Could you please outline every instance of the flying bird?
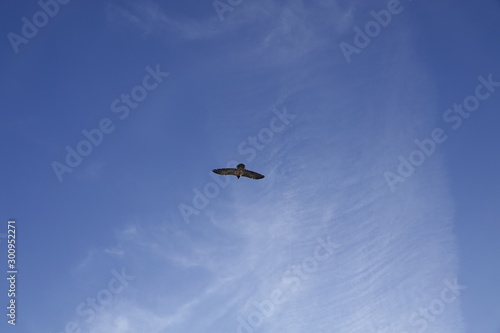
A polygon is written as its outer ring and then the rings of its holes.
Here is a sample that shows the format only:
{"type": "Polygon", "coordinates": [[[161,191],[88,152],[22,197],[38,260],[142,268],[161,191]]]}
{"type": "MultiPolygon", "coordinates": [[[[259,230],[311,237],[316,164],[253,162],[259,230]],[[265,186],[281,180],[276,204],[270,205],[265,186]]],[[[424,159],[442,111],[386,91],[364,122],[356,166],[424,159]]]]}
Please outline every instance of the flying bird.
{"type": "Polygon", "coordinates": [[[248,170],[245,169],[245,165],[241,163],[237,165],[237,168],[229,168],[213,169],[212,171],[217,174],[222,175],[235,175],[238,179],[242,176],[247,177],[253,179],[260,179],[264,178],[264,175],[248,170]]]}

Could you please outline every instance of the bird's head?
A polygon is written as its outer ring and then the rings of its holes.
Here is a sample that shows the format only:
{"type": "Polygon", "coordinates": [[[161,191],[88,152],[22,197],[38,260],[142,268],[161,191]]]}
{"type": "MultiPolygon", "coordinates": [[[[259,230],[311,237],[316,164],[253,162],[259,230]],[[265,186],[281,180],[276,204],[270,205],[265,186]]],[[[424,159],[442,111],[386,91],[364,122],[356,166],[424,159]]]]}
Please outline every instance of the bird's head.
{"type": "Polygon", "coordinates": [[[237,169],[245,169],[245,165],[242,163],[241,163],[237,165],[237,169]]]}

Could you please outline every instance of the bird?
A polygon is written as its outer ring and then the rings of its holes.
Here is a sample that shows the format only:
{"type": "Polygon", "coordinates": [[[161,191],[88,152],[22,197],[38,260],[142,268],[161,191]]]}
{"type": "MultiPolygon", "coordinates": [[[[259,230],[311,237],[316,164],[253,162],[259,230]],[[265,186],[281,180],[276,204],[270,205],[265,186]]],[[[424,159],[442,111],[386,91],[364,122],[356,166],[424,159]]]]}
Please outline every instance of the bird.
{"type": "Polygon", "coordinates": [[[253,179],[261,179],[265,177],[265,176],[256,172],[248,170],[245,169],[245,164],[241,163],[237,165],[237,168],[229,168],[213,169],[212,171],[217,174],[222,175],[235,175],[238,179],[242,176],[247,177],[253,179]]]}

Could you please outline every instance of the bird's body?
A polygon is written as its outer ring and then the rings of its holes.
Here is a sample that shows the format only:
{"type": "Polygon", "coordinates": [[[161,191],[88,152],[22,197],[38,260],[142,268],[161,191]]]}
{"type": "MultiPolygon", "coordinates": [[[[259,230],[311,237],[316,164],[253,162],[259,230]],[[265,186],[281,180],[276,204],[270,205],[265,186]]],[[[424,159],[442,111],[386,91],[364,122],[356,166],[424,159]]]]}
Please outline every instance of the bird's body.
{"type": "Polygon", "coordinates": [[[245,165],[241,163],[237,165],[237,168],[229,168],[213,169],[212,171],[215,173],[222,175],[233,175],[237,177],[238,179],[242,176],[247,177],[253,179],[260,179],[264,178],[264,175],[248,170],[245,169],[245,165]]]}

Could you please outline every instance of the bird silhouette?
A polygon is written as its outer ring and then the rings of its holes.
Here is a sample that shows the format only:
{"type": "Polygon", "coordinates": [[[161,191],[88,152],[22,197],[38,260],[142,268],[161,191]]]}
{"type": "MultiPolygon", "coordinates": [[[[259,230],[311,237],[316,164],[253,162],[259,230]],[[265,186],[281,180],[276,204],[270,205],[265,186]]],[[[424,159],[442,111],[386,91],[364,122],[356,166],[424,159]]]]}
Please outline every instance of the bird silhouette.
{"type": "Polygon", "coordinates": [[[233,175],[237,177],[239,179],[241,176],[246,177],[253,179],[260,179],[264,178],[264,175],[258,173],[253,171],[247,170],[245,169],[245,165],[241,163],[237,165],[237,168],[229,168],[213,169],[212,171],[217,174],[222,175],[233,175]]]}

